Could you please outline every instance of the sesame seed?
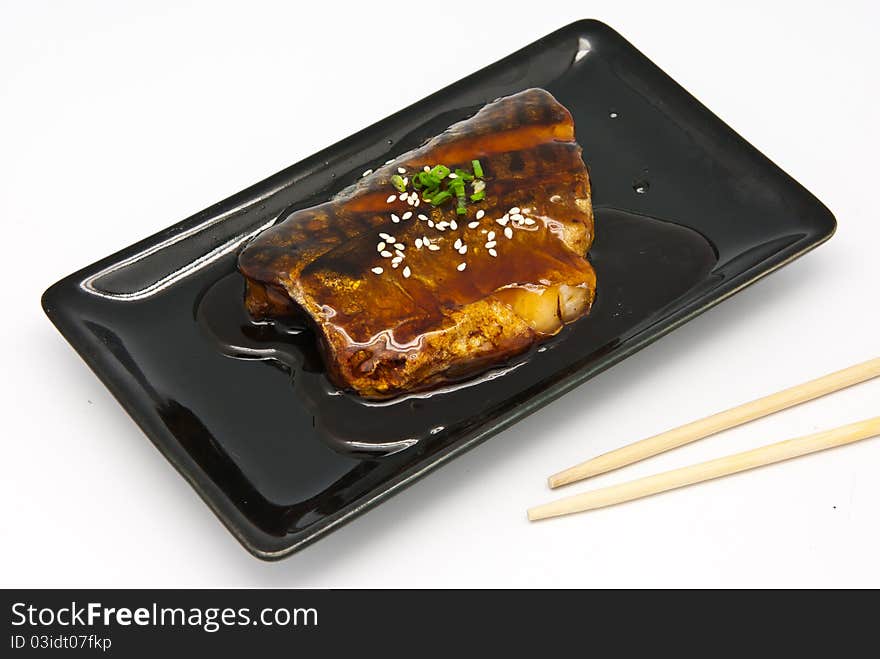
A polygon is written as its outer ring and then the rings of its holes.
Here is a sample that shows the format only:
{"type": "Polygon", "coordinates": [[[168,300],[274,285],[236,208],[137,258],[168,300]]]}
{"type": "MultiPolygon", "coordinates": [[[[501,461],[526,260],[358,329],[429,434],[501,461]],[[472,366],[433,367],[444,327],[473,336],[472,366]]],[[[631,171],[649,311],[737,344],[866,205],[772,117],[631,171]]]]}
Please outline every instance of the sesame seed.
{"type": "Polygon", "coordinates": [[[420,200],[417,195],[415,197],[412,204],[414,207],[418,207],[420,204],[420,200]]]}
{"type": "Polygon", "coordinates": [[[384,250],[386,246],[386,243],[380,241],[377,245],[377,251],[380,252],[384,250]]]}
{"type": "Polygon", "coordinates": [[[403,220],[407,220],[412,217],[413,213],[410,211],[408,211],[404,213],[402,217],[403,220]]]}
{"type": "Polygon", "coordinates": [[[422,239],[420,238],[416,238],[415,243],[415,245],[417,249],[421,249],[422,245],[422,239]]]}
{"type": "Polygon", "coordinates": [[[509,215],[505,215],[501,218],[496,219],[496,223],[497,223],[502,226],[506,226],[507,225],[509,221],[509,215]]]}
{"type": "Polygon", "coordinates": [[[397,256],[395,256],[392,260],[392,264],[398,264],[403,260],[403,256],[401,255],[397,256]]]}
{"type": "Polygon", "coordinates": [[[389,258],[392,257],[392,253],[391,252],[387,250],[384,250],[380,252],[380,255],[385,258],[389,258]]]}
{"type": "Polygon", "coordinates": [[[524,219],[522,215],[518,213],[512,213],[510,217],[511,217],[511,220],[515,223],[521,223],[524,219]]]}
{"type": "Polygon", "coordinates": [[[491,241],[494,240],[495,236],[496,235],[494,231],[489,231],[487,236],[487,240],[491,241]]]}
{"type": "Polygon", "coordinates": [[[531,218],[526,217],[524,220],[525,224],[528,225],[534,225],[536,221],[531,218]]]}
{"type": "Polygon", "coordinates": [[[371,269],[372,272],[378,275],[383,273],[384,271],[382,267],[375,267],[371,269]]]}
{"type": "Polygon", "coordinates": [[[397,198],[395,195],[391,195],[386,199],[386,203],[392,203],[397,198]]]}
{"type": "Polygon", "coordinates": [[[429,246],[428,244],[428,249],[432,251],[436,251],[440,250],[440,246],[435,244],[430,244],[429,246]]]}
{"type": "Polygon", "coordinates": [[[489,255],[493,257],[497,257],[497,251],[493,248],[489,248],[488,251],[489,255]]]}
{"type": "Polygon", "coordinates": [[[422,237],[423,241],[423,244],[426,245],[426,246],[431,244],[431,243],[430,239],[426,236],[424,236],[422,237]]]}
{"type": "Polygon", "coordinates": [[[406,173],[406,169],[403,167],[399,167],[398,166],[397,171],[399,174],[403,174],[406,173]]]}
{"type": "Polygon", "coordinates": [[[400,221],[400,217],[395,214],[392,213],[391,216],[391,221],[394,223],[399,223],[400,221]]]}
{"type": "Polygon", "coordinates": [[[473,229],[477,228],[479,226],[479,222],[475,221],[468,223],[468,228],[473,229]]]}
{"type": "Polygon", "coordinates": [[[397,257],[398,258],[403,259],[405,255],[404,254],[402,251],[398,250],[396,250],[395,253],[397,257]]]}
{"type": "Polygon", "coordinates": [[[461,272],[465,270],[467,266],[466,262],[459,263],[456,269],[461,272]]]}
{"type": "Polygon", "coordinates": [[[428,220],[428,226],[433,228],[435,226],[432,220],[428,220]]]}
{"type": "Polygon", "coordinates": [[[405,200],[407,197],[407,193],[403,192],[405,193],[401,193],[398,197],[399,200],[405,200]]]}
{"type": "Polygon", "coordinates": [[[452,230],[456,230],[458,229],[458,225],[456,221],[455,220],[451,220],[453,221],[450,221],[449,226],[452,230]]]}
{"type": "Polygon", "coordinates": [[[404,250],[405,248],[405,244],[401,243],[397,243],[393,246],[398,250],[404,250]]]}
{"type": "Polygon", "coordinates": [[[509,212],[511,215],[518,214],[521,212],[520,208],[518,207],[512,207],[509,212]]]}
{"type": "Polygon", "coordinates": [[[435,228],[439,231],[445,231],[448,225],[443,222],[435,224],[435,228]]]}
{"type": "Polygon", "coordinates": [[[426,172],[430,172],[431,169],[430,166],[426,165],[423,167],[423,171],[426,172]]]}
{"type": "Polygon", "coordinates": [[[485,210],[481,209],[477,211],[476,215],[476,219],[479,220],[483,218],[485,214],[485,210]]]}
{"type": "Polygon", "coordinates": [[[458,250],[459,254],[464,255],[467,251],[467,247],[466,245],[462,245],[458,250]]]}
{"type": "Polygon", "coordinates": [[[557,194],[555,194],[550,197],[550,201],[554,203],[559,203],[562,201],[562,197],[557,194]]]}
{"type": "Polygon", "coordinates": [[[405,266],[402,272],[404,278],[409,278],[411,274],[411,270],[409,266],[405,266]]]}
{"type": "Polygon", "coordinates": [[[403,180],[403,185],[405,188],[408,184],[408,177],[404,177],[403,180]]]}
{"type": "Polygon", "coordinates": [[[394,237],[389,234],[385,233],[378,233],[379,237],[386,241],[391,243],[395,242],[395,241],[394,237]]]}
{"type": "Polygon", "coordinates": [[[362,177],[365,177],[373,173],[373,169],[367,169],[367,170],[363,172],[362,177]]]}
{"type": "Polygon", "coordinates": [[[486,243],[485,242],[485,247],[488,249],[494,248],[497,244],[497,242],[493,240],[486,243]]]}
{"type": "Polygon", "coordinates": [[[459,249],[462,245],[462,241],[460,238],[455,240],[454,247],[455,249],[459,249]]]}
{"type": "Polygon", "coordinates": [[[448,173],[448,178],[451,179],[456,179],[457,177],[458,176],[454,173],[450,173],[449,175],[448,173]]]}
{"type": "Polygon", "coordinates": [[[513,239],[513,232],[511,228],[512,227],[505,227],[504,232],[505,237],[509,239],[513,239]]]}
{"type": "Polygon", "coordinates": [[[422,221],[427,221],[428,219],[428,217],[426,215],[422,214],[418,214],[418,219],[422,221]]]}
{"type": "Polygon", "coordinates": [[[399,267],[400,263],[399,261],[395,262],[392,262],[392,268],[395,269],[399,267]]]}

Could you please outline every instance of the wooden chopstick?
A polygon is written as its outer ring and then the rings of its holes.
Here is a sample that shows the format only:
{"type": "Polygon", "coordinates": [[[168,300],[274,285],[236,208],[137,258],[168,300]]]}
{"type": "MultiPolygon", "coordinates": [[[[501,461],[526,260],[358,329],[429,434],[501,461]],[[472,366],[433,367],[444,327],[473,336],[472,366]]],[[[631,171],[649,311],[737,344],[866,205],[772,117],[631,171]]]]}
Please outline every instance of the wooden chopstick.
{"type": "Polygon", "coordinates": [[[786,460],[880,435],[880,416],[829,430],[780,442],[724,457],[572,496],[528,509],[528,519],[532,521],[600,508],[616,504],[786,460]]]}
{"type": "Polygon", "coordinates": [[[616,469],[745,423],[837,391],[880,375],[880,357],[870,360],[701,419],[601,455],[550,476],[548,480],[551,489],[616,469]]]}

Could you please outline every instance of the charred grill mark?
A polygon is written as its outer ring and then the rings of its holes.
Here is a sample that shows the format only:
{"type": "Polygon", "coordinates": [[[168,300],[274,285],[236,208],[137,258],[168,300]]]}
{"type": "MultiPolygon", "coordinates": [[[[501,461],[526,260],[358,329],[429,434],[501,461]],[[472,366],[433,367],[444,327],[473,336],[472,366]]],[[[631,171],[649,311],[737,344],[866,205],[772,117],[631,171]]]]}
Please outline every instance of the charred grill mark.
{"type": "Polygon", "coordinates": [[[508,163],[507,163],[509,171],[512,173],[519,173],[523,171],[525,167],[525,163],[522,156],[519,152],[515,152],[510,154],[509,155],[508,163]]]}

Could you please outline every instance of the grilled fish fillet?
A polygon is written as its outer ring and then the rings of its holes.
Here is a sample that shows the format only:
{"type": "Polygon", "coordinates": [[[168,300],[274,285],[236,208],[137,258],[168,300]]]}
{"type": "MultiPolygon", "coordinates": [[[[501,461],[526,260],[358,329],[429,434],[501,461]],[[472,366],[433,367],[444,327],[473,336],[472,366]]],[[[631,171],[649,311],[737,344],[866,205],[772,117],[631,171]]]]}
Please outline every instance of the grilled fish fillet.
{"type": "Polygon", "coordinates": [[[246,307],[256,320],[304,315],[315,328],[331,381],[368,399],[382,399],[459,380],[523,352],[533,344],[555,334],[567,323],[587,314],[595,296],[596,278],[586,255],[595,235],[589,181],[570,113],[545,90],[532,89],[488,103],[478,113],[359,180],[326,203],[296,212],[256,237],[239,255],[239,268],[247,280],[246,307]],[[455,202],[433,207],[409,188],[404,194],[392,187],[392,175],[413,177],[425,167],[438,164],[469,169],[476,158],[482,166],[486,198],[467,205],[466,215],[457,215],[455,202]]]}

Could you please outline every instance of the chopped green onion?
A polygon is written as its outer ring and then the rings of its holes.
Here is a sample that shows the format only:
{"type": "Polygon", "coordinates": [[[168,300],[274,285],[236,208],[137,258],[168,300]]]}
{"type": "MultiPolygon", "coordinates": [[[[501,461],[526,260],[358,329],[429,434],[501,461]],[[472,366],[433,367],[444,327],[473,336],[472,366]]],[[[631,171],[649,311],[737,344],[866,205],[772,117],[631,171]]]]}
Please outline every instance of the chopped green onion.
{"type": "Polygon", "coordinates": [[[426,172],[422,172],[419,176],[420,181],[424,187],[430,188],[439,186],[441,178],[431,173],[426,172]]]}
{"type": "MultiPolygon", "coordinates": [[[[479,160],[472,160],[474,173],[462,168],[455,169],[454,175],[450,177],[452,171],[448,166],[440,164],[433,166],[427,171],[422,170],[411,175],[413,188],[418,191],[423,201],[428,202],[435,206],[439,206],[454,196],[456,200],[456,214],[461,215],[466,215],[468,202],[467,187],[469,183],[474,188],[474,192],[469,198],[471,202],[482,201],[485,197],[485,183],[482,179],[483,173],[482,165],[479,160]]],[[[402,193],[407,191],[407,181],[399,174],[395,174],[389,179],[395,189],[402,193]]]]}
{"type": "Polygon", "coordinates": [[[448,183],[448,188],[454,192],[456,196],[461,197],[465,196],[465,182],[460,179],[453,179],[448,183]]]}
{"type": "Polygon", "coordinates": [[[392,184],[398,191],[402,192],[406,192],[406,184],[404,183],[403,179],[400,175],[396,174],[390,178],[392,184]]]}
{"type": "Polygon", "coordinates": [[[449,168],[443,165],[437,165],[430,170],[430,174],[434,176],[439,180],[446,178],[450,172],[449,168]]]}
{"type": "Polygon", "coordinates": [[[429,201],[432,205],[436,206],[451,198],[452,194],[447,190],[441,190],[434,195],[430,197],[429,201]]]}

